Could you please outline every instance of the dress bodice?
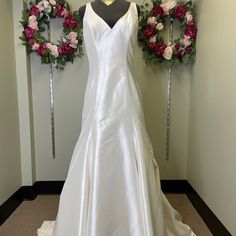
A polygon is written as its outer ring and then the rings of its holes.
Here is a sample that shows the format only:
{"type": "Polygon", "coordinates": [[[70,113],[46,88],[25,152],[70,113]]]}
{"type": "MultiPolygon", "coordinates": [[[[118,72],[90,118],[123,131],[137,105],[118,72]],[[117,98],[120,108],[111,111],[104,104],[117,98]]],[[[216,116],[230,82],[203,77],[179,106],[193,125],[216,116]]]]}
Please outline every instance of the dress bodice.
{"type": "Polygon", "coordinates": [[[100,69],[109,66],[110,68],[114,67],[120,70],[122,69],[122,65],[132,65],[134,54],[134,48],[137,41],[137,32],[138,14],[135,2],[131,2],[129,7],[126,13],[121,17],[120,17],[112,28],[94,11],[90,2],[85,5],[86,7],[85,14],[83,20],[83,33],[86,51],[88,56],[89,64],[90,68],[99,67],[100,69]]]}

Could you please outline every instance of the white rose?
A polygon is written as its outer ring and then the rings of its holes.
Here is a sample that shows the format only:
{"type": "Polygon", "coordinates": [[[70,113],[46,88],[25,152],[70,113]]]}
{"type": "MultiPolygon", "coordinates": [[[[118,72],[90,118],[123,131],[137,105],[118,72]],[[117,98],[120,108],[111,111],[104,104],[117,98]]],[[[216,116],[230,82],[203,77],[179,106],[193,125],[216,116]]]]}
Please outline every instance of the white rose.
{"type": "Polygon", "coordinates": [[[164,51],[163,56],[165,59],[170,60],[172,58],[173,52],[172,47],[171,46],[167,46],[165,50],[164,51]]]}
{"type": "Polygon", "coordinates": [[[44,8],[43,2],[39,2],[36,6],[41,12],[42,10],[43,12],[44,8]]]}
{"type": "Polygon", "coordinates": [[[35,15],[33,15],[29,17],[29,23],[35,23],[36,20],[37,22],[37,19],[35,15]]]}
{"type": "Polygon", "coordinates": [[[52,55],[56,57],[58,57],[59,54],[58,49],[56,45],[52,45],[51,43],[46,43],[46,46],[51,52],[50,51],[51,55],[52,55]]]}
{"type": "Polygon", "coordinates": [[[163,30],[164,26],[162,23],[158,23],[156,26],[156,29],[159,30],[163,30]]]}
{"type": "Polygon", "coordinates": [[[49,13],[52,11],[52,7],[50,3],[46,0],[42,0],[44,1],[42,2],[45,10],[49,13]]]}
{"type": "Polygon", "coordinates": [[[163,9],[166,15],[168,15],[170,10],[174,8],[177,4],[177,1],[171,0],[165,3],[159,5],[163,8],[163,9]]]}
{"type": "Polygon", "coordinates": [[[56,5],[56,1],[54,0],[50,0],[48,1],[52,4],[51,5],[55,6],[56,5]]]}
{"type": "Polygon", "coordinates": [[[53,45],[52,48],[51,53],[54,57],[58,57],[59,53],[58,51],[58,47],[55,45],[53,45]]]}
{"type": "Polygon", "coordinates": [[[184,37],[181,41],[184,45],[186,47],[190,45],[191,45],[191,41],[189,36],[184,35],[184,37]]]}
{"type": "Polygon", "coordinates": [[[156,17],[148,17],[147,23],[150,25],[154,25],[156,22],[156,17]]]}
{"type": "Polygon", "coordinates": [[[72,31],[73,32],[70,32],[68,36],[67,36],[69,40],[72,40],[77,38],[78,34],[77,33],[72,31]]]}
{"type": "Polygon", "coordinates": [[[149,39],[150,44],[151,43],[155,43],[156,41],[156,35],[152,37],[149,39]]]}
{"type": "Polygon", "coordinates": [[[187,11],[189,12],[186,12],[185,17],[187,20],[187,22],[189,22],[193,20],[193,16],[192,16],[191,12],[187,11]]]}

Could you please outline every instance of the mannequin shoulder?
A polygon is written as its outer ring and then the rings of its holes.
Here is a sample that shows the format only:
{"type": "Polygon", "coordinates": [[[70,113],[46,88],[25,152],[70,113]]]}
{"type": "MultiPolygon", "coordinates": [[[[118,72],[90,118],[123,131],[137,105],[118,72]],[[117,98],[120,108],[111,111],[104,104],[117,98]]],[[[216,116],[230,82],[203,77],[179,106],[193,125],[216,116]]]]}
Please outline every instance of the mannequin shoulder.
{"type": "MultiPolygon", "coordinates": [[[[86,8],[86,3],[84,6],[83,4],[80,8],[79,6],[79,12],[80,20],[82,23],[85,12],[86,8]]],[[[140,14],[140,8],[139,4],[135,3],[137,10],[139,16],[140,14]]]]}
{"type": "Polygon", "coordinates": [[[85,13],[86,5],[87,4],[83,5],[81,7],[80,6],[78,10],[79,12],[80,20],[82,23],[83,19],[85,13]]]}

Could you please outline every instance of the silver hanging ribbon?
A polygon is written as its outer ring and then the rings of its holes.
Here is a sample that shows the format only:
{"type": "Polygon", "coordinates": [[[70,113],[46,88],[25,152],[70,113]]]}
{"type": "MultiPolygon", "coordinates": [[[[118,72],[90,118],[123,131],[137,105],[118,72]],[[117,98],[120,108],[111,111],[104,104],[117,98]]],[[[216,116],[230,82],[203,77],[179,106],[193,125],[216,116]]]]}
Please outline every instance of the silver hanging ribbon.
{"type": "MultiPolygon", "coordinates": [[[[54,113],[54,100],[53,83],[53,67],[52,62],[49,66],[49,83],[50,101],[50,106],[51,122],[51,126],[52,144],[52,156],[54,160],[56,158],[55,141],[55,130],[54,113]]],[[[47,27],[48,37],[48,41],[51,41],[51,34],[50,19],[48,16],[47,27]]]]}
{"type": "MultiPolygon", "coordinates": [[[[170,141],[170,122],[171,104],[171,95],[172,77],[172,67],[173,66],[169,65],[168,70],[168,80],[167,97],[167,108],[166,125],[166,152],[165,159],[169,159],[169,155],[170,141]]],[[[173,18],[170,19],[169,34],[169,43],[172,44],[173,44],[173,18]]]]}

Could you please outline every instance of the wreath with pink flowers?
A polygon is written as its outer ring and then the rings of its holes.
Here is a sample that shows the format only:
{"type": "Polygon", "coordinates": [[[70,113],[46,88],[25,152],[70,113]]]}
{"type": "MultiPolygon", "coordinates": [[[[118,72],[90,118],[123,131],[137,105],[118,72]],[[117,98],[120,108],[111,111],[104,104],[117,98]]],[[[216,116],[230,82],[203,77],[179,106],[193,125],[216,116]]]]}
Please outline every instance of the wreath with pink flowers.
{"type": "Polygon", "coordinates": [[[151,9],[149,8],[149,4],[147,3],[141,6],[141,14],[139,22],[138,37],[138,41],[143,51],[143,55],[146,63],[148,64],[154,61],[167,62],[170,66],[181,63],[188,64],[194,62],[195,58],[196,50],[196,46],[197,26],[195,16],[195,7],[191,0],[187,2],[170,0],[164,3],[160,0],[153,0],[151,9]],[[173,22],[175,20],[179,21],[181,30],[180,36],[172,42],[166,43],[161,35],[166,28],[167,20],[173,22]]]}
{"type": "Polygon", "coordinates": [[[41,57],[41,62],[44,64],[52,64],[58,69],[63,69],[67,62],[73,63],[75,57],[83,55],[82,44],[82,35],[81,24],[80,26],[78,11],[73,13],[70,11],[70,7],[67,1],[63,0],[42,0],[40,1],[29,1],[27,9],[24,9],[22,13],[22,19],[20,22],[24,29],[20,38],[22,42],[26,47],[28,53],[35,53],[41,57]],[[51,42],[41,35],[44,30],[45,31],[44,25],[49,23],[50,18],[55,18],[57,17],[64,18],[63,27],[63,33],[60,39],[57,44],[51,42]]]}

